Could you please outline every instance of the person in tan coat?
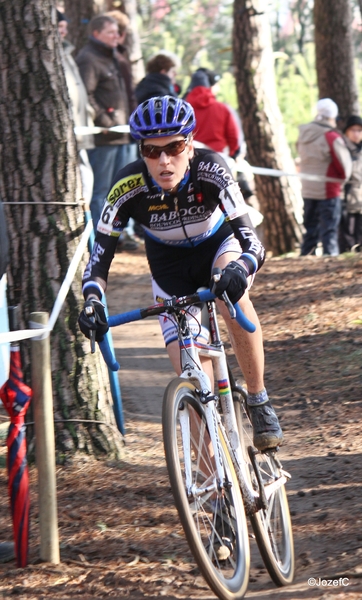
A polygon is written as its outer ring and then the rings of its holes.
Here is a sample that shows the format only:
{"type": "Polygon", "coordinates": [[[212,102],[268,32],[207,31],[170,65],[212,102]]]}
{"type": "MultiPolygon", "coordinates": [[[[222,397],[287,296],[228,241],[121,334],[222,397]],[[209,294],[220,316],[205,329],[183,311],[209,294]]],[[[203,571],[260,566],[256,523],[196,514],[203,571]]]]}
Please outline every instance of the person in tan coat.
{"type": "Polygon", "coordinates": [[[316,176],[315,180],[302,179],[302,192],[304,204],[304,223],[305,231],[301,251],[302,256],[316,253],[318,242],[322,242],[324,255],[335,256],[339,254],[338,234],[341,215],[341,187],[350,176],[352,169],[352,160],[348,149],[341,133],[336,130],[336,119],[338,112],[338,108],[334,101],[329,98],[324,98],[317,102],[315,119],[310,123],[300,126],[300,131],[297,146],[300,158],[300,172],[316,176]]]}

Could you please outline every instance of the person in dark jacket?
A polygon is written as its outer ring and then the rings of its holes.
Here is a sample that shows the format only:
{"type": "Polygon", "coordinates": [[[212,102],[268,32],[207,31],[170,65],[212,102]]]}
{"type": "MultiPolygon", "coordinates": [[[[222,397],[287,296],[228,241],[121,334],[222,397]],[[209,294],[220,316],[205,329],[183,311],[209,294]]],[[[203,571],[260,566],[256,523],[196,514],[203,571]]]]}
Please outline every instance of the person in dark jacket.
{"type": "Polygon", "coordinates": [[[153,97],[169,95],[175,97],[179,94],[175,91],[176,76],[180,63],[178,57],[174,54],[163,51],[149,60],[146,65],[146,75],[135,88],[135,93],[138,104],[153,97]]]}
{"type": "Polygon", "coordinates": [[[120,169],[137,158],[137,145],[131,142],[129,134],[108,131],[109,128],[116,126],[127,126],[132,109],[132,100],[127,92],[128,87],[125,80],[125,72],[117,55],[117,48],[120,43],[118,22],[108,15],[101,15],[93,18],[90,23],[90,35],[88,43],[81,49],[76,58],[76,62],[87,91],[90,103],[95,111],[94,125],[104,128],[104,132],[95,135],[95,148],[88,150],[89,159],[94,173],[94,188],[90,207],[95,228],[99,219],[105,198],[115,174],[120,169]]]}
{"type": "Polygon", "coordinates": [[[130,113],[136,108],[137,103],[134,91],[134,86],[131,63],[126,45],[126,40],[130,21],[127,15],[118,9],[105,12],[105,15],[109,16],[115,20],[118,25],[119,39],[116,51],[116,57],[119,61],[120,66],[125,83],[130,105],[130,113]]]}
{"type": "Polygon", "coordinates": [[[344,200],[342,206],[342,214],[339,240],[341,252],[353,250],[361,253],[362,245],[362,118],[357,115],[351,115],[347,120],[344,130],[344,138],[351,155],[352,161],[352,173],[350,178],[346,184],[344,190],[344,200]]]}

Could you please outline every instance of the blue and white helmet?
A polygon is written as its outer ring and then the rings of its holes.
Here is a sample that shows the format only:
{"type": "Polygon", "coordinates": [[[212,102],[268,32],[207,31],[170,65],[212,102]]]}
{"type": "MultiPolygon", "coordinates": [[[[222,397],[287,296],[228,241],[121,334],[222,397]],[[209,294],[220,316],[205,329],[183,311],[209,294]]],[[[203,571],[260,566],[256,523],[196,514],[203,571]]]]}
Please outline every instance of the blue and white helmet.
{"type": "Polygon", "coordinates": [[[162,137],[180,134],[187,135],[195,128],[196,123],[194,111],[191,105],[184,100],[170,96],[164,96],[150,98],[139,105],[132,113],[129,120],[130,128],[130,132],[134,139],[139,140],[150,138],[162,137]]]}

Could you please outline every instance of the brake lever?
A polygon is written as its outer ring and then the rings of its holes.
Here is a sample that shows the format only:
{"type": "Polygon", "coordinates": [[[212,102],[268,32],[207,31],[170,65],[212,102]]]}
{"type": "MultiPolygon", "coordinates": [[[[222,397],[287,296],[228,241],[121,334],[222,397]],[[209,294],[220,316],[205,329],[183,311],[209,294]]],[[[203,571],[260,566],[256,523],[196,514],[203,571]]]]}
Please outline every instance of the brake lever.
{"type": "MultiPolygon", "coordinates": [[[[226,306],[227,307],[231,318],[234,319],[236,318],[236,310],[229,298],[226,291],[224,291],[222,295],[222,298],[226,306]]],[[[212,274],[212,278],[215,284],[220,281],[222,274],[222,270],[219,268],[215,267],[213,270],[212,274]]],[[[214,294],[214,285],[212,291],[214,294]]]]}
{"type": "MultiPolygon", "coordinates": [[[[95,324],[94,308],[91,306],[85,306],[84,311],[87,316],[91,321],[91,322],[95,324]]],[[[90,340],[91,354],[95,353],[96,332],[95,330],[90,330],[90,340]]]]}
{"type": "Polygon", "coordinates": [[[222,293],[222,298],[226,305],[229,311],[230,317],[233,319],[237,318],[236,317],[236,310],[234,306],[231,302],[226,292],[226,291],[222,293]]]}

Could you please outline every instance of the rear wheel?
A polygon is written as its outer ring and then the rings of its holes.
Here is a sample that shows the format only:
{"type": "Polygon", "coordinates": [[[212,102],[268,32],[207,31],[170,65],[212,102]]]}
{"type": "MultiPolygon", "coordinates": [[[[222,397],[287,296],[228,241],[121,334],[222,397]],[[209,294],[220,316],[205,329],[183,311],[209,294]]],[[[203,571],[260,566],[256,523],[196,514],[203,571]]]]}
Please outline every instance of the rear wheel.
{"type": "Polygon", "coordinates": [[[170,481],[176,507],[191,551],[206,581],[217,596],[223,600],[235,600],[243,598],[248,585],[250,555],[247,527],[243,503],[236,475],[226,444],[220,431],[220,451],[224,472],[222,484],[219,486],[207,424],[204,412],[198,401],[194,386],[186,380],[179,378],[172,381],[165,391],[162,417],[165,454],[170,481]]]}
{"type": "MultiPolygon", "coordinates": [[[[267,508],[259,511],[250,517],[251,523],[262,559],[274,583],[279,586],[289,585],[293,580],[294,574],[294,546],[292,528],[285,485],[281,485],[269,496],[267,508]]],[[[246,394],[240,387],[238,392],[234,393],[234,403],[236,415],[244,457],[248,465],[248,471],[251,484],[255,490],[259,490],[257,478],[249,454],[248,448],[253,446],[253,430],[246,409],[246,394]]],[[[261,453],[259,451],[255,456],[263,485],[266,486],[275,481],[283,475],[282,467],[274,450],[261,453]]]]}

